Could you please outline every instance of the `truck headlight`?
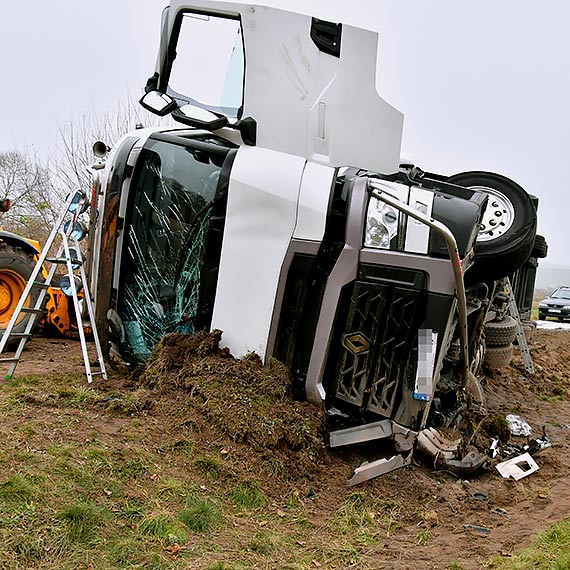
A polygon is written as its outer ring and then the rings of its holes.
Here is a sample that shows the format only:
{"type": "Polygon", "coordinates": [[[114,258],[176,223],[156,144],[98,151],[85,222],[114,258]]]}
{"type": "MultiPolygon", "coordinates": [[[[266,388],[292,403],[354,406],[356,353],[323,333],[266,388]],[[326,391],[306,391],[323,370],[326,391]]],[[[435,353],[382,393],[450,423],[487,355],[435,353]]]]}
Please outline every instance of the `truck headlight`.
{"type": "Polygon", "coordinates": [[[367,247],[389,249],[391,240],[398,232],[399,213],[391,206],[375,198],[371,198],[368,208],[364,244],[367,247]]]}

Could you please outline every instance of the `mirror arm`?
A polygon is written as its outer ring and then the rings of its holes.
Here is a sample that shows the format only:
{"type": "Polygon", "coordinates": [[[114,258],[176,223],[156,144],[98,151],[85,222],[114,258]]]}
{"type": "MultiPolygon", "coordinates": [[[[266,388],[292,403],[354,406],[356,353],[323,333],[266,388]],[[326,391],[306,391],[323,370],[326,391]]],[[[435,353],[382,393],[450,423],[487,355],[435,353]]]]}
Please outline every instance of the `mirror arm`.
{"type": "Polygon", "coordinates": [[[179,122],[186,125],[198,128],[202,128],[211,131],[217,130],[222,128],[228,126],[228,120],[225,115],[217,116],[217,120],[205,121],[189,117],[178,109],[172,110],[172,117],[179,122]]]}
{"type": "Polygon", "coordinates": [[[158,86],[159,74],[158,72],[155,72],[152,76],[148,78],[144,89],[145,93],[152,91],[158,90],[158,86]]]}
{"type": "Polygon", "coordinates": [[[256,146],[257,126],[257,122],[251,117],[247,117],[238,121],[234,124],[229,126],[239,131],[243,140],[244,144],[251,146],[256,146]]]}

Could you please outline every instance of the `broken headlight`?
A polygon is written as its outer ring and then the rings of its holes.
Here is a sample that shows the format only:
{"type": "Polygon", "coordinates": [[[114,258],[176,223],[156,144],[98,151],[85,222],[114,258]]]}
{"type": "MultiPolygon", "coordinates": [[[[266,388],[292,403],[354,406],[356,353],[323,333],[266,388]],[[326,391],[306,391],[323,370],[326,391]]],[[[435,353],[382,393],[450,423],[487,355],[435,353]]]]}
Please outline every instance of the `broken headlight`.
{"type": "Polygon", "coordinates": [[[398,234],[399,213],[395,208],[372,196],[369,203],[367,214],[364,242],[365,247],[379,248],[384,249],[390,249],[390,244],[393,237],[398,234]]]}

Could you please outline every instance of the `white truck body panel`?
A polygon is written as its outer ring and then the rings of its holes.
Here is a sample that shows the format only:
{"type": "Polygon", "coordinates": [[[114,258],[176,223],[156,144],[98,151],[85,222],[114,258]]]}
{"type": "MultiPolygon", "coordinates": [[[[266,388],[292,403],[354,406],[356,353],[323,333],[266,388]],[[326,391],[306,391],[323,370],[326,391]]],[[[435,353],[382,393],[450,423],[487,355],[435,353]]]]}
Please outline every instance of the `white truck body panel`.
{"type": "Polygon", "coordinates": [[[319,242],[323,239],[332,186],[335,178],[335,169],[315,163],[307,162],[304,171],[300,190],[297,221],[293,238],[319,242]]]}
{"type": "MultiPolygon", "coordinates": [[[[171,38],[177,14],[182,10],[237,17],[241,18],[245,55],[245,69],[243,117],[252,117],[257,123],[257,145],[335,167],[350,166],[369,169],[384,173],[392,173],[398,171],[404,115],[379,96],[376,85],[378,33],[342,24],[340,58],[321,52],[310,37],[312,18],[305,15],[256,5],[198,0],[173,0],[163,16],[163,27],[171,38]]],[[[160,47],[156,70],[160,75],[167,57],[168,43],[165,38],[160,47]]],[[[207,54],[204,54],[204,73],[207,69],[207,54]]]]}
{"type": "Polygon", "coordinates": [[[223,330],[223,345],[229,347],[234,356],[241,357],[250,352],[256,352],[261,358],[265,358],[274,304],[282,265],[295,228],[300,184],[305,166],[303,158],[256,147],[241,147],[236,155],[230,178],[226,219],[216,294],[211,328],[223,330]]]}

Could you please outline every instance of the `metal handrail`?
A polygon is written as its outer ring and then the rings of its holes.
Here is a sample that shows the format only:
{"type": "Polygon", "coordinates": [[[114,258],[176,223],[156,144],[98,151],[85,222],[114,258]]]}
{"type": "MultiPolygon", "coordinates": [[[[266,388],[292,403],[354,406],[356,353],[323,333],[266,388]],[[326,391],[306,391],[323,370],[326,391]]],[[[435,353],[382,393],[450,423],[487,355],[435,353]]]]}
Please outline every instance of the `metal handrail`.
{"type": "Polygon", "coordinates": [[[464,390],[469,383],[468,348],[467,306],[463,274],[463,269],[456,240],[449,228],[440,222],[399,201],[384,190],[382,186],[369,179],[368,184],[372,188],[371,195],[429,227],[438,233],[444,240],[447,246],[451,261],[455,280],[458,304],[460,342],[461,386],[464,390]]]}

